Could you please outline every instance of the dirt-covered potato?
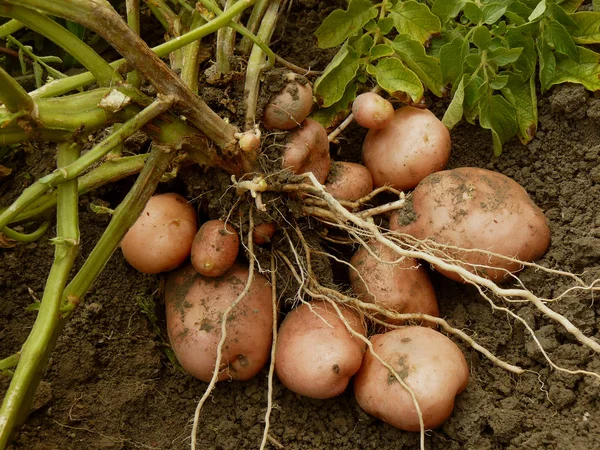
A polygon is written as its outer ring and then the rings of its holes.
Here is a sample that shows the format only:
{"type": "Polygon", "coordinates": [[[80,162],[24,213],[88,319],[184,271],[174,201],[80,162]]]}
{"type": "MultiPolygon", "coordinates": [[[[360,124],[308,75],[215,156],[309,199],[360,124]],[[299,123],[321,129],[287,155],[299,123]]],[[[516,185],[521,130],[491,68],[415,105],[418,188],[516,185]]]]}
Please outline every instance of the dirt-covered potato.
{"type": "MultiPolygon", "coordinates": [[[[430,238],[439,243],[467,250],[447,249],[447,253],[458,261],[462,261],[469,270],[493,280],[499,281],[522,268],[520,263],[489,255],[489,252],[524,261],[534,261],[544,254],[550,243],[550,230],[543,212],[534,204],[524,189],[513,180],[499,173],[479,168],[461,168],[432,174],[421,182],[412,194],[412,212],[401,210],[390,217],[390,229],[409,234],[420,239],[430,238]]],[[[458,281],[462,280],[462,276],[437,268],[445,275],[458,281]]]]}
{"type": "MultiPolygon", "coordinates": [[[[414,392],[422,413],[425,429],[438,428],[451,414],[454,407],[455,397],[464,390],[468,383],[469,371],[465,358],[461,351],[449,338],[430,328],[414,326],[400,328],[384,334],[374,335],[371,339],[374,351],[385,361],[393,367],[401,378],[414,392]]],[[[411,395],[400,384],[390,371],[379,362],[369,350],[365,353],[362,365],[354,380],[354,391],[357,402],[363,410],[393,426],[406,431],[419,431],[419,421],[411,395]]]]}
{"type": "MultiPolygon", "coordinates": [[[[178,361],[189,374],[207,383],[212,377],[216,361],[218,344],[221,338],[221,320],[224,312],[244,290],[249,274],[248,267],[237,264],[221,277],[206,277],[199,274],[190,264],[168,275],[165,290],[166,313],[168,336],[178,361]]],[[[271,288],[268,282],[262,275],[255,273],[251,288],[227,319],[226,335],[218,380],[248,380],[259,372],[268,360],[272,338],[272,311],[271,288]]]]}
{"type": "Polygon", "coordinates": [[[288,168],[295,174],[300,174],[308,172],[312,172],[320,183],[324,183],[329,173],[331,164],[327,132],[323,126],[314,120],[306,118],[299,129],[293,131],[290,135],[283,154],[283,167],[288,168]]]}
{"type": "Polygon", "coordinates": [[[141,272],[151,274],[172,270],[184,262],[189,255],[196,232],[198,228],[195,208],[183,197],[174,193],[168,193],[152,196],[140,216],[124,237],[121,243],[121,248],[124,256],[131,265],[141,272]]]}
{"type": "Polygon", "coordinates": [[[394,115],[394,109],[392,104],[387,100],[375,93],[371,92],[366,92],[358,96],[354,101],[352,107],[352,112],[357,123],[363,127],[371,129],[380,129],[386,126],[392,119],[394,115]]]}
{"type": "MultiPolygon", "coordinates": [[[[349,276],[352,288],[361,300],[379,305],[386,309],[400,313],[420,313],[435,316],[439,315],[437,299],[426,269],[416,260],[409,258],[400,259],[392,250],[377,242],[369,242],[369,246],[377,258],[373,256],[366,248],[362,247],[354,254],[350,261],[349,276]]],[[[381,317],[385,322],[399,324],[399,321],[388,318],[381,317]]]]}
{"type": "MultiPolygon", "coordinates": [[[[331,305],[321,301],[313,301],[308,304],[302,304],[289,313],[279,329],[275,365],[277,376],[286,387],[296,393],[313,398],[330,398],[341,394],[346,388],[350,379],[360,367],[365,348],[365,344],[350,333],[331,305]]],[[[366,335],[366,330],[360,318],[354,311],[341,307],[343,317],[358,334],[366,335]]]]}
{"type": "Polygon", "coordinates": [[[393,119],[383,128],[369,130],[363,144],[363,162],[372,174],[375,186],[379,187],[387,184],[401,190],[413,189],[423,178],[432,173],[444,169],[449,159],[451,146],[450,135],[446,127],[431,111],[405,106],[395,111],[393,119]]]}
{"type": "Polygon", "coordinates": [[[259,224],[254,227],[252,236],[254,244],[259,245],[263,245],[271,242],[271,240],[277,229],[275,223],[271,222],[264,222],[259,224]]]}
{"type": "Polygon", "coordinates": [[[263,118],[263,124],[268,129],[291,130],[297,127],[306,119],[312,108],[313,102],[312,89],[308,81],[299,75],[289,74],[288,77],[290,81],[283,90],[274,96],[265,108],[263,118]]]}
{"type": "Polygon", "coordinates": [[[211,220],[206,222],[201,226],[196,235],[193,242],[191,252],[191,261],[195,269],[203,275],[214,277],[223,275],[235,262],[239,251],[239,238],[235,229],[229,224],[221,220],[211,220]]]}
{"type": "Polygon", "coordinates": [[[373,189],[373,181],[370,173],[366,167],[360,164],[348,162],[337,162],[335,161],[331,163],[331,169],[325,186],[327,191],[339,200],[357,200],[369,194],[373,189]]]}

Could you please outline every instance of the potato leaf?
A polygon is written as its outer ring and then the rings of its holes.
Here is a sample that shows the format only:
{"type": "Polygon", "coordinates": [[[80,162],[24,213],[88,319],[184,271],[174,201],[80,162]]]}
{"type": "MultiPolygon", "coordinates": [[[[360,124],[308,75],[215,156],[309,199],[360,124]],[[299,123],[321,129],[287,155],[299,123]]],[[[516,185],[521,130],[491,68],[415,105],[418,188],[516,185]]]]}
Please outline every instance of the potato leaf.
{"type": "Polygon", "coordinates": [[[441,26],[440,19],[430,11],[429,7],[422,3],[419,3],[413,0],[398,2],[390,11],[390,17],[393,19],[396,30],[401,34],[407,34],[418,41],[422,44],[429,40],[433,36],[441,33],[441,26]]]}
{"type": "Polygon", "coordinates": [[[442,121],[448,129],[452,129],[455,125],[459,123],[462,118],[463,114],[464,88],[464,83],[465,77],[462,77],[458,85],[455,90],[453,98],[444,115],[442,121]]]}
{"type": "Polygon", "coordinates": [[[515,109],[505,98],[500,95],[492,95],[481,98],[480,107],[479,123],[482,128],[489,129],[492,133],[494,153],[498,157],[502,152],[502,145],[509,139],[517,134],[518,128],[515,109]]]}
{"type": "Polygon", "coordinates": [[[311,118],[317,121],[326,128],[329,128],[335,120],[337,116],[349,112],[351,104],[356,97],[357,89],[356,83],[352,82],[347,85],[344,93],[341,99],[327,108],[321,108],[311,114],[311,118]]]}
{"type": "Polygon", "coordinates": [[[386,58],[380,60],[376,66],[371,65],[367,67],[368,72],[376,77],[377,82],[382,88],[395,97],[408,103],[412,103],[406,97],[407,94],[414,104],[421,101],[424,93],[422,84],[417,75],[409,69],[405,67],[399,59],[395,58],[386,58]]]}
{"type": "Polygon", "coordinates": [[[438,16],[442,24],[446,24],[450,19],[456,17],[462,10],[466,4],[466,0],[435,0],[432,6],[431,11],[437,16],[438,16]]]}
{"type": "Polygon", "coordinates": [[[580,84],[590,91],[600,90],[600,54],[586,48],[578,46],[579,60],[575,61],[565,56],[558,56],[553,77],[549,80],[548,87],[558,84],[568,82],[580,84]]]}
{"type": "Polygon", "coordinates": [[[527,19],[531,22],[543,16],[546,11],[547,5],[546,0],[541,0],[537,5],[527,19]]]}
{"type": "Polygon", "coordinates": [[[549,45],[541,38],[539,38],[536,44],[539,58],[539,78],[540,80],[542,93],[548,89],[551,85],[550,83],[554,77],[556,68],[556,59],[549,45]]]}
{"type": "Polygon", "coordinates": [[[593,11],[596,12],[600,12],[600,0],[592,0],[593,11]]]}
{"type": "Polygon", "coordinates": [[[351,47],[346,44],[344,44],[319,78],[315,81],[314,88],[315,95],[319,104],[323,107],[328,107],[339,101],[343,96],[347,86],[355,77],[359,68],[359,62],[360,54],[351,47]]]}
{"type": "Polygon", "coordinates": [[[495,23],[503,16],[507,9],[507,6],[497,3],[490,3],[492,4],[485,5],[482,10],[483,16],[483,23],[490,25],[495,23]]]}
{"type": "Polygon", "coordinates": [[[391,46],[384,44],[378,44],[373,47],[370,51],[369,58],[370,56],[371,61],[384,57],[386,57],[394,55],[394,50],[391,46]]]}
{"type": "Polygon", "coordinates": [[[519,58],[513,63],[512,67],[520,76],[523,81],[528,80],[534,72],[537,64],[537,60],[538,56],[536,52],[535,42],[532,37],[517,33],[512,33],[508,32],[505,36],[510,48],[521,48],[521,52],[519,58]]]}
{"type": "Polygon", "coordinates": [[[461,37],[457,37],[449,43],[444,45],[440,50],[440,65],[443,77],[443,81],[446,83],[454,83],[462,73],[462,64],[457,63],[464,60],[469,50],[469,44],[467,40],[461,37]]]}
{"type": "Polygon", "coordinates": [[[563,1],[559,1],[560,7],[566,11],[567,12],[575,12],[580,7],[583,2],[583,0],[565,0],[563,1]]]}
{"type": "Polygon", "coordinates": [[[467,2],[464,8],[464,16],[473,24],[479,24],[483,19],[483,12],[479,6],[473,2],[467,2]]]}
{"type": "Polygon", "coordinates": [[[403,61],[421,80],[430,91],[438,97],[442,96],[442,92],[444,85],[439,59],[427,55],[422,44],[406,35],[398,35],[390,45],[403,61]]]}
{"type": "Polygon", "coordinates": [[[578,59],[578,52],[574,42],[564,25],[553,19],[548,20],[544,28],[544,39],[558,52],[576,60],[578,59]]]}
{"type": "Polygon", "coordinates": [[[535,137],[538,119],[535,76],[531,76],[528,83],[524,83],[519,76],[512,74],[509,78],[507,85],[501,92],[504,96],[515,109],[517,122],[519,130],[518,135],[523,144],[527,144],[535,137]]]}
{"type": "Polygon", "coordinates": [[[361,32],[363,26],[378,15],[378,11],[371,1],[367,0],[350,0],[347,11],[339,10],[333,11],[323,22],[315,33],[318,39],[318,46],[321,48],[328,48],[335,47],[343,43],[349,37],[361,32]]]}
{"type": "Polygon", "coordinates": [[[571,17],[577,24],[578,28],[572,31],[571,35],[576,44],[591,44],[600,43],[600,12],[595,12],[587,11],[585,12],[579,12],[571,15],[571,17]]]}

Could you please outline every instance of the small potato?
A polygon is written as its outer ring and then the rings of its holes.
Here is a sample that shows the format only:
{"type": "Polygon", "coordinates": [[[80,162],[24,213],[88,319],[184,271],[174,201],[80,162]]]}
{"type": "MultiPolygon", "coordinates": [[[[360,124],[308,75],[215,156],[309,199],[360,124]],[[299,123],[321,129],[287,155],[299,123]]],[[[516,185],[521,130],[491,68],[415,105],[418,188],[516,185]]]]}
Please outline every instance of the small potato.
{"type": "MultiPolygon", "coordinates": [[[[323,301],[313,301],[308,304],[302,304],[290,312],[280,327],[276,352],[275,369],[278,377],[286,387],[296,393],[313,398],[325,399],[339,395],[345,390],[350,379],[360,367],[365,348],[365,344],[351,334],[341,320],[332,306],[323,301]]],[[[347,308],[340,308],[343,316],[357,333],[366,335],[365,327],[357,314],[347,308]]]]}
{"type": "Polygon", "coordinates": [[[405,106],[395,111],[394,116],[388,125],[381,129],[373,129],[368,132],[363,145],[363,162],[372,174],[375,186],[379,187],[387,184],[397,189],[403,190],[412,189],[424,178],[430,174],[444,169],[449,159],[451,146],[450,135],[446,127],[431,111],[405,106]]]}
{"type": "Polygon", "coordinates": [[[239,249],[239,238],[235,229],[230,225],[221,220],[211,220],[204,223],[198,231],[194,239],[191,251],[191,261],[195,269],[203,275],[213,277],[222,276],[235,263],[239,249]]]}
{"type": "MultiPolygon", "coordinates": [[[[435,316],[439,316],[438,304],[433,287],[426,269],[416,260],[409,258],[404,258],[393,264],[388,263],[396,261],[400,258],[392,250],[377,242],[372,242],[368,244],[372,251],[383,261],[380,261],[368,252],[366,248],[361,247],[350,260],[349,278],[354,292],[364,301],[377,304],[386,309],[400,313],[420,313],[435,316]]],[[[393,324],[399,324],[403,322],[381,316],[381,319],[393,324]]]]}
{"type": "Polygon", "coordinates": [[[254,244],[259,245],[263,245],[267,243],[270,243],[272,238],[276,231],[276,227],[275,223],[271,222],[264,222],[255,226],[252,234],[254,244]]]}
{"type": "MultiPolygon", "coordinates": [[[[165,295],[167,327],[170,343],[179,362],[188,373],[207,383],[212,377],[216,361],[218,344],[221,338],[221,322],[224,311],[231,305],[244,290],[249,274],[248,267],[236,264],[222,277],[206,277],[200,274],[190,265],[169,274],[166,284],[165,295]]],[[[228,316],[226,330],[226,339],[224,344],[218,380],[248,380],[259,372],[268,360],[272,339],[272,311],[271,288],[268,281],[261,275],[256,272],[249,291],[228,316]]]]}
{"type": "Polygon", "coordinates": [[[375,93],[371,92],[366,92],[358,96],[354,101],[352,107],[352,112],[357,123],[363,127],[371,129],[380,129],[386,126],[392,119],[394,115],[394,109],[392,104],[387,100],[375,93]]]}
{"type": "Polygon", "coordinates": [[[154,195],[146,205],[141,215],[127,233],[121,243],[121,248],[124,256],[131,265],[142,273],[152,274],[172,270],[180,265],[189,256],[194,236],[198,228],[195,209],[184,197],[173,193],[154,195]]]}
{"type": "Polygon", "coordinates": [[[334,196],[337,200],[348,200],[352,201],[360,199],[370,193],[373,189],[373,181],[370,173],[366,167],[359,164],[348,162],[334,162],[331,163],[331,169],[327,181],[325,185],[327,192],[334,196]]]}
{"type": "MultiPolygon", "coordinates": [[[[432,329],[416,326],[410,326],[370,337],[375,352],[385,361],[393,367],[401,378],[414,392],[423,416],[425,430],[438,427],[450,416],[454,407],[455,397],[464,390],[468,383],[469,371],[464,355],[452,341],[442,334],[432,329]]],[[[407,431],[419,431],[419,421],[411,395],[400,384],[390,371],[381,364],[369,350],[365,354],[362,365],[354,380],[354,391],[357,402],[363,410],[397,428],[407,431]]]]}
{"type": "Polygon", "coordinates": [[[311,171],[320,183],[325,183],[330,170],[331,163],[329,149],[329,145],[327,133],[323,126],[317,122],[311,119],[306,119],[298,130],[295,130],[291,133],[283,154],[283,167],[288,168],[297,175],[311,171]]]}
{"type": "MultiPolygon", "coordinates": [[[[460,168],[433,174],[423,180],[413,192],[411,218],[406,216],[407,211],[395,212],[390,219],[390,229],[409,234],[420,239],[430,238],[439,243],[457,247],[459,249],[446,249],[447,253],[459,261],[470,271],[498,282],[523,268],[520,264],[500,257],[490,256],[489,252],[524,261],[534,261],[544,254],[550,243],[550,230],[543,212],[532,202],[527,193],[518,183],[500,173],[478,168],[460,168]]],[[[437,268],[441,273],[457,281],[463,281],[461,275],[437,268]]]]}
{"type": "Polygon", "coordinates": [[[304,78],[294,74],[289,74],[290,81],[281,92],[276,95],[265,108],[263,119],[263,123],[266,128],[270,130],[276,129],[281,130],[291,130],[299,126],[306,118],[312,109],[313,101],[313,95],[311,86],[304,78]]]}

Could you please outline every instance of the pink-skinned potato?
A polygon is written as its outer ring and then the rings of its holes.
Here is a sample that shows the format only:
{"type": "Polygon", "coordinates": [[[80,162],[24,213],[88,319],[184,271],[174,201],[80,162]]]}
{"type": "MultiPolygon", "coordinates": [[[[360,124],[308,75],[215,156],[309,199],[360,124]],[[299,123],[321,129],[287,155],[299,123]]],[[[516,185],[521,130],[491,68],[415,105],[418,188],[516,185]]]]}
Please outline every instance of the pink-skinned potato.
{"type": "Polygon", "coordinates": [[[264,245],[270,243],[277,229],[275,222],[264,222],[259,224],[254,227],[252,236],[254,244],[259,245],[264,245]]]}
{"type": "MultiPolygon", "coordinates": [[[[395,212],[390,218],[390,229],[411,235],[419,239],[431,239],[438,243],[457,247],[444,250],[462,267],[471,272],[495,281],[500,281],[523,268],[519,262],[501,257],[513,258],[523,261],[533,261],[540,258],[550,245],[550,230],[543,212],[533,202],[525,190],[513,180],[499,173],[479,168],[459,168],[433,174],[422,181],[412,194],[412,211],[407,219],[406,211],[395,212]],[[502,256],[493,256],[490,252],[502,256]]],[[[455,280],[464,281],[461,275],[436,266],[438,271],[455,280]]]]}
{"type": "Polygon", "coordinates": [[[327,133],[324,127],[313,119],[305,119],[300,128],[290,133],[283,155],[283,167],[291,170],[294,174],[299,175],[311,171],[320,183],[325,183],[330,170],[331,162],[329,150],[329,145],[327,133]]]}
{"type": "Polygon", "coordinates": [[[330,172],[325,186],[326,190],[338,200],[346,200],[353,201],[358,200],[372,192],[373,188],[373,181],[370,173],[366,167],[360,164],[349,162],[339,162],[335,161],[331,163],[330,172]]]}
{"type": "Polygon", "coordinates": [[[191,252],[191,261],[195,269],[200,273],[206,276],[221,276],[235,263],[239,250],[239,238],[235,229],[229,224],[221,220],[211,220],[206,222],[201,226],[196,235],[193,242],[191,252]]]}
{"type": "Polygon", "coordinates": [[[264,112],[263,119],[263,123],[267,129],[291,130],[299,126],[306,118],[312,109],[313,101],[313,93],[310,84],[304,79],[294,74],[289,75],[290,80],[281,92],[275,95],[267,105],[264,112]]]}
{"type": "MultiPolygon", "coordinates": [[[[286,387],[294,392],[308,397],[322,399],[334,397],[342,393],[346,388],[350,379],[360,368],[366,343],[350,333],[331,305],[322,301],[313,301],[308,304],[303,304],[291,311],[283,322],[279,331],[276,352],[275,368],[278,378],[286,387]]],[[[343,316],[355,332],[366,335],[366,330],[358,314],[344,307],[340,307],[343,316]]]]}
{"type": "Polygon", "coordinates": [[[174,269],[184,262],[190,254],[192,243],[198,227],[195,208],[183,197],[174,193],[165,193],[151,197],[140,216],[124,237],[121,243],[121,248],[124,256],[131,265],[142,273],[152,274],[167,271],[174,269]]]}
{"type": "MultiPolygon", "coordinates": [[[[372,336],[370,340],[377,355],[393,367],[401,379],[413,390],[422,413],[425,429],[437,428],[451,415],[457,395],[465,389],[468,383],[469,371],[465,358],[461,351],[449,338],[430,328],[415,326],[406,326],[386,333],[372,336]]],[[[365,354],[362,365],[354,380],[354,391],[357,402],[364,411],[397,428],[407,431],[420,431],[418,416],[412,397],[401,385],[390,371],[374,357],[369,349],[365,354]]]]}
{"type": "MultiPolygon", "coordinates": [[[[376,304],[390,311],[400,313],[419,313],[439,317],[439,311],[436,296],[426,268],[422,266],[419,261],[405,257],[401,258],[392,250],[377,241],[368,242],[369,247],[377,257],[370,253],[365,247],[361,247],[353,256],[350,261],[349,276],[354,293],[363,301],[376,304]]],[[[379,318],[391,324],[402,324],[401,320],[393,319],[380,315],[379,318]]]]}
{"type": "Polygon", "coordinates": [[[392,119],[384,128],[369,130],[363,143],[363,162],[371,173],[376,187],[388,185],[400,190],[406,190],[414,188],[420,181],[430,174],[444,169],[450,156],[451,142],[449,132],[443,123],[430,111],[409,106],[405,106],[396,110],[392,119]]]}
{"type": "MultiPolygon", "coordinates": [[[[237,264],[221,277],[206,277],[196,272],[190,264],[169,274],[166,281],[165,294],[167,327],[169,339],[178,361],[189,374],[205,382],[212,378],[216,361],[218,344],[221,338],[221,322],[224,312],[244,290],[249,274],[247,266],[237,264]]],[[[256,272],[249,291],[228,316],[226,328],[226,339],[223,347],[221,365],[219,369],[218,381],[229,380],[248,380],[257,374],[267,362],[270,352],[272,337],[272,311],[271,288],[267,280],[256,272]]]]}
{"type": "Polygon", "coordinates": [[[390,102],[374,92],[366,92],[358,96],[354,101],[352,107],[353,116],[357,123],[363,127],[370,129],[380,129],[388,125],[394,115],[394,110],[393,106],[390,102]]]}

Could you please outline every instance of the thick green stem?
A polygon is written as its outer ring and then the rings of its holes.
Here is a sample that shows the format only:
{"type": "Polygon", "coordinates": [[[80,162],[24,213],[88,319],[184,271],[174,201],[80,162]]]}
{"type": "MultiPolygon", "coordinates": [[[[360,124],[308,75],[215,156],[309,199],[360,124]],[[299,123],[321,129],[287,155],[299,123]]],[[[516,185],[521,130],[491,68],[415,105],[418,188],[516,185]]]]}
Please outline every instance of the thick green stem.
{"type": "Polygon", "coordinates": [[[20,352],[19,352],[1,360],[0,361],[0,371],[6,370],[16,366],[20,358],[20,352]]]}
{"type": "MultiPolygon", "coordinates": [[[[199,56],[201,45],[201,40],[196,40],[184,48],[181,77],[184,82],[194,94],[198,93],[199,56]]],[[[195,10],[192,13],[192,21],[190,29],[194,30],[206,23],[203,17],[195,10]]]]}
{"type": "MultiPolygon", "coordinates": [[[[22,86],[17,83],[5,70],[0,67],[0,102],[5,105],[6,109],[11,113],[19,113],[25,111],[28,115],[37,110],[35,103],[22,86]]],[[[2,108],[0,106],[0,114],[2,108]]]]}
{"type": "MultiPolygon", "coordinates": [[[[35,393],[52,349],[52,337],[60,318],[60,310],[64,289],[79,248],[78,200],[77,191],[77,180],[73,179],[60,186],[58,194],[57,225],[57,237],[55,241],[55,258],[47,280],[38,315],[28,338],[23,346],[18,364],[0,409],[0,449],[4,449],[13,431],[25,421],[29,413],[35,393]]],[[[59,144],[57,157],[59,168],[67,166],[77,160],[82,146],[72,143],[59,144]]]]}
{"type": "MultiPolygon", "coordinates": [[[[248,61],[244,91],[244,97],[246,106],[245,125],[246,130],[251,130],[256,122],[256,112],[258,99],[260,88],[260,77],[261,73],[264,68],[264,52],[257,44],[253,48],[248,61]]],[[[262,21],[258,34],[258,38],[263,42],[269,42],[274,31],[277,20],[278,11],[280,6],[281,0],[273,0],[269,5],[262,21]]]]}
{"type": "Polygon", "coordinates": [[[1,25],[0,26],[0,38],[3,38],[16,32],[25,27],[25,25],[18,21],[13,19],[1,25]]]}
{"type": "Polygon", "coordinates": [[[36,11],[20,6],[14,5],[10,6],[4,5],[0,7],[0,15],[18,20],[30,29],[49,39],[70,54],[91,72],[100,85],[105,86],[113,85],[122,80],[121,76],[100,56],[90,47],[69,31],[55,21],[44,15],[36,11]]]}
{"type": "MultiPolygon", "coordinates": [[[[126,0],[127,22],[129,26],[136,34],[140,35],[140,0],[126,0]]],[[[137,88],[141,86],[142,82],[142,78],[138,71],[134,71],[127,74],[127,83],[137,88]]]]}
{"type": "MultiPolygon", "coordinates": [[[[146,4],[165,29],[171,38],[181,36],[183,29],[182,23],[180,18],[167,4],[164,0],[144,0],[146,4]]],[[[180,70],[182,65],[183,57],[181,49],[177,49],[169,55],[170,57],[171,68],[174,70],[180,70]]]]}
{"type": "MultiPolygon", "coordinates": [[[[247,23],[246,28],[250,33],[255,34],[259,28],[261,22],[270,1],[271,0],[257,0],[257,1],[252,11],[247,23]]],[[[244,54],[247,54],[251,51],[253,44],[249,37],[246,36],[245,35],[238,46],[239,51],[244,54]]]]}
{"type": "MultiPolygon", "coordinates": [[[[78,190],[79,196],[91,191],[99,187],[135,174],[141,171],[149,154],[138,155],[118,158],[107,161],[97,168],[79,177],[78,190]]],[[[57,192],[54,190],[45,194],[14,218],[11,223],[19,223],[39,217],[51,210],[56,206],[57,198],[57,192]]]]}
{"type": "Polygon", "coordinates": [[[31,233],[24,233],[18,232],[7,227],[2,230],[2,232],[6,237],[15,241],[21,242],[25,243],[34,242],[41,238],[45,234],[48,229],[50,225],[50,221],[45,221],[39,226],[37,230],[31,233]]]}
{"type": "Polygon", "coordinates": [[[76,161],[67,166],[63,167],[40,179],[26,189],[13,204],[0,214],[0,231],[17,216],[16,215],[42,195],[50,188],[71,179],[78,177],[85,170],[130,136],[151,120],[166,110],[172,105],[173,99],[169,97],[159,96],[153,103],[127,122],[115,132],[76,161]]]}
{"type": "MultiPolygon", "coordinates": [[[[230,64],[229,59],[233,55],[235,43],[235,30],[230,27],[222,27],[217,33],[216,69],[218,75],[226,75],[230,73],[230,64]]],[[[225,11],[235,5],[237,0],[226,0],[225,11]]],[[[235,23],[239,18],[234,18],[231,22],[235,23]]]]}
{"type": "MultiPolygon", "coordinates": [[[[237,141],[234,136],[238,129],[223,120],[197,96],[191,92],[183,82],[146,44],[139,36],[134,33],[108,3],[100,0],[64,0],[48,2],[47,0],[0,0],[0,5],[16,3],[77,22],[96,32],[109,42],[136,69],[161,93],[174,96],[180,106],[184,108],[186,117],[219,147],[227,151],[235,152],[237,148],[237,141]]],[[[231,9],[234,14],[230,17],[234,17],[246,8],[252,5],[255,0],[241,0],[231,9]]]]}

